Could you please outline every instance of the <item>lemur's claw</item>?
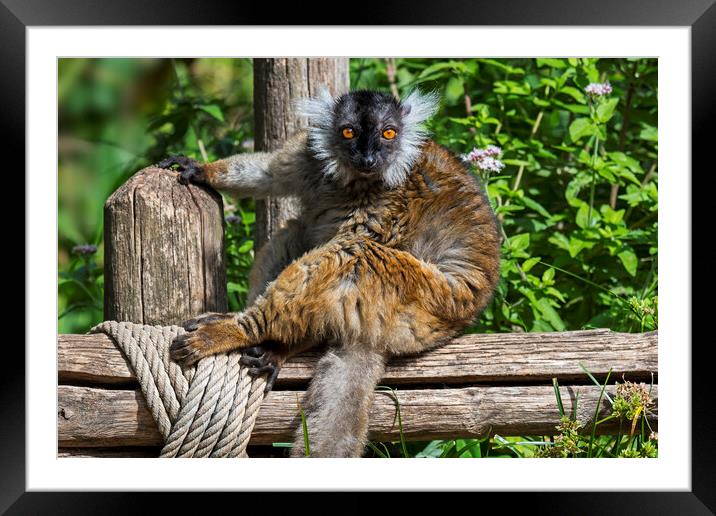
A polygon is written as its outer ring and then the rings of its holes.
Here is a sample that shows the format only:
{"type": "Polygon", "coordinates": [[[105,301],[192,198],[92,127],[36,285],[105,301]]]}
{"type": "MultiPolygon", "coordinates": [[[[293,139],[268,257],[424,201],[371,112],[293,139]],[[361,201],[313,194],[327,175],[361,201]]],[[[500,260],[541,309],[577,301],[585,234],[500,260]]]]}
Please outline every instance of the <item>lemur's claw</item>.
{"type": "Polygon", "coordinates": [[[200,338],[191,333],[186,333],[176,337],[170,346],[170,358],[181,366],[186,367],[190,366],[199,361],[202,357],[202,348],[204,344],[200,338]]]}
{"type": "Polygon", "coordinates": [[[241,364],[249,367],[248,372],[251,376],[258,376],[265,373],[268,373],[264,392],[269,392],[272,388],[279,373],[281,368],[281,361],[277,354],[260,345],[245,349],[240,360],[241,364]]]}
{"type": "Polygon", "coordinates": [[[259,346],[255,346],[248,348],[244,349],[243,352],[244,355],[248,355],[250,357],[258,358],[265,354],[266,350],[262,346],[258,345],[259,346]]]}
{"type": "Polygon", "coordinates": [[[225,319],[229,316],[228,314],[212,313],[206,313],[192,319],[186,321],[182,323],[182,327],[188,332],[195,331],[203,324],[214,322],[225,319]]]}
{"type": "Polygon", "coordinates": [[[265,365],[261,358],[246,355],[242,355],[239,360],[240,364],[250,367],[250,371],[252,371],[265,365]]]}
{"type": "Polygon", "coordinates": [[[172,156],[160,162],[157,166],[161,168],[170,169],[176,164],[176,169],[179,173],[178,181],[183,185],[187,185],[191,183],[205,183],[202,164],[195,159],[184,156],[176,155],[178,156],[172,156]]]}

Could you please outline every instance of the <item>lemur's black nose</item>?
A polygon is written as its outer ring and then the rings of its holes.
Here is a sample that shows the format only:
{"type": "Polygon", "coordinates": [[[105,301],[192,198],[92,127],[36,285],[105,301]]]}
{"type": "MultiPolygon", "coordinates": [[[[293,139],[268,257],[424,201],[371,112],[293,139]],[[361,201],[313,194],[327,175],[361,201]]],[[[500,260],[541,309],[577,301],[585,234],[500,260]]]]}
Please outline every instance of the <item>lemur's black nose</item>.
{"type": "Polygon", "coordinates": [[[372,155],[366,155],[368,156],[363,156],[360,160],[359,164],[361,169],[368,170],[373,168],[377,165],[377,160],[376,156],[372,155]]]}

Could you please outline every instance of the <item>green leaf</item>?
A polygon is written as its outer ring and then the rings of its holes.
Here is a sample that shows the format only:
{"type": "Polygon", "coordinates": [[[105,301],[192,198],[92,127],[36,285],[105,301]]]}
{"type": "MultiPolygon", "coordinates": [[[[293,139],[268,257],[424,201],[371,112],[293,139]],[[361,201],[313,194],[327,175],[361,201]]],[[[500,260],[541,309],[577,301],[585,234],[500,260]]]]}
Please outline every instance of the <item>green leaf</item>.
{"type": "Polygon", "coordinates": [[[612,209],[609,205],[602,205],[600,208],[600,212],[605,222],[612,224],[619,224],[623,219],[626,210],[616,210],[612,209]]]}
{"type": "MultiPolygon", "coordinates": [[[[585,228],[590,225],[589,216],[589,204],[584,203],[578,209],[575,221],[577,225],[581,228],[585,228]]],[[[594,220],[595,210],[592,210],[592,221],[594,220]]]]}
{"type": "Polygon", "coordinates": [[[635,276],[636,274],[638,262],[637,256],[632,248],[628,246],[626,246],[617,254],[626,270],[631,276],[635,276]]]}
{"type": "MultiPolygon", "coordinates": [[[[418,77],[421,79],[424,79],[428,76],[438,71],[456,70],[456,68],[461,71],[465,71],[464,64],[456,61],[440,61],[426,68],[422,71],[418,77]],[[462,65],[461,69],[459,65],[462,65]]],[[[434,74],[437,76],[442,76],[445,74],[434,74]]]]}
{"type": "Polygon", "coordinates": [[[616,182],[616,178],[610,169],[611,168],[605,167],[600,167],[597,171],[600,176],[604,178],[611,183],[612,183],[616,182]]]}
{"type": "Polygon", "coordinates": [[[590,111],[588,106],[583,104],[565,103],[556,98],[552,99],[553,104],[571,112],[584,115],[588,115],[590,111]]]}
{"type": "Polygon", "coordinates": [[[554,68],[564,68],[568,65],[561,59],[549,58],[538,58],[536,61],[537,68],[538,67],[548,66],[554,68]]]}
{"type": "Polygon", "coordinates": [[[244,293],[248,292],[248,289],[244,286],[240,284],[232,282],[227,282],[227,289],[229,293],[233,292],[244,293]]]}
{"type": "Polygon", "coordinates": [[[199,106],[199,108],[218,120],[223,122],[225,120],[222,112],[220,106],[213,104],[208,105],[203,105],[199,106]]]}
{"type": "Polygon", "coordinates": [[[543,274],[542,277],[542,282],[546,284],[547,283],[552,283],[555,275],[555,271],[554,268],[549,267],[543,274]]]}
{"type": "Polygon", "coordinates": [[[633,183],[638,186],[641,186],[641,182],[638,179],[634,174],[634,173],[629,170],[621,168],[617,172],[619,176],[620,177],[627,180],[632,182],[633,183]]]}
{"type": "Polygon", "coordinates": [[[570,247],[570,242],[568,238],[564,234],[560,233],[553,233],[548,239],[549,242],[561,249],[569,251],[570,247]]]}
{"type": "Polygon", "coordinates": [[[609,121],[612,117],[614,113],[616,106],[618,105],[619,99],[618,97],[614,97],[600,103],[596,110],[597,118],[600,122],[605,123],[609,121]]]}
{"type": "Polygon", "coordinates": [[[550,218],[550,213],[540,204],[532,199],[528,197],[523,197],[522,202],[528,207],[537,212],[541,215],[546,218],[550,218]]]}
{"type": "Polygon", "coordinates": [[[640,132],[639,137],[644,140],[648,141],[657,142],[658,140],[658,132],[656,127],[647,124],[643,124],[643,128],[640,132]]]}
{"type": "Polygon", "coordinates": [[[533,257],[524,261],[522,265],[522,270],[525,272],[529,272],[541,259],[541,257],[533,257]]]}
{"type": "Polygon", "coordinates": [[[583,93],[578,89],[571,86],[565,86],[560,89],[560,93],[563,93],[572,97],[576,101],[581,103],[585,102],[585,97],[583,93]]]}
{"type": "Polygon", "coordinates": [[[547,298],[541,298],[538,302],[538,306],[544,318],[555,330],[559,331],[563,331],[566,329],[566,325],[559,316],[556,311],[551,305],[547,298]]]}
{"type": "Polygon", "coordinates": [[[507,165],[522,166],[527,166],[531,164],[530,162],[524,160],[514,159],[502,159],[501,161],[507,165]]]}
{"type": "Polygon", "coordinates": [[[253,244],[254,244],[253,240],[247,240],[239,247],[238,252],[242,254],[244,254],[248,252],[252,249],[253,249],[253,244]]]}
{"type": "Polygon", "coordinates": [[[585,136],[590,136],[596,133],[597,128],[590,119],[586,118],[578,118],[570,124],[569,131],[570,137],[574,143],[585,136]]]}
{"type": "Polygon", "coordinates": [[[562,302],[566,302],[566,299],[565,299],[563,294],[559,291],[553,287],[547,287],[545,290],[546,293],[549,294],[558,299],[562,302]]]}
{"type": "Polygon", "coordinates": [[[593,243],[585,241],[581,239],[574,236],[570,236],[568,250],[571,257],[574,258],[584,249],[593,247],[593,243]]]}
{"type": "Polygon", "coordinates": [[[530,331],[533,332],[552,332],[556,329],[551,326],[548,322],[541,319],[536,319],[534,322],[532,327],[530,331]]]}
{"type": "Polygon", "coordinates": [[[530,237],[529,233],[523,233],[525,234],[516,235],[510,238],[508,248],[514,251],[518,251],[526,249],[529,247],[530,237]]]}
{"type": "Polygon", "coordinates": [[[613,162],[632,171],[636,173],[643,173],[643,170],[638,160],[631,157],[622,152],[615,151],[613,152],[608,152],[607,154],[613,162]]]}

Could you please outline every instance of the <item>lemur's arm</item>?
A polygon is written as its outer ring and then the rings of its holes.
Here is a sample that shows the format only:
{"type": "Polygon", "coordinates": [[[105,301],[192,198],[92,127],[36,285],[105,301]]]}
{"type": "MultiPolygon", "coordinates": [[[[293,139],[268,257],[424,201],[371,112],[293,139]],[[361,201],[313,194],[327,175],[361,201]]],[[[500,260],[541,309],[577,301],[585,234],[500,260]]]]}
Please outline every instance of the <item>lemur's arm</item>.
{"type": "Polygon", "coordinates": [[[309,159],[306,144],[306,132],[300,132],[288,139],[281,148],[271,153],[265,152],[238,154],[206,164],[202,164],[193,159],[180,156],[171,157],[159,163],[160,168],[168,168],[175,164],[180,172],[180,181],[184,183],[190,182],[207,184],[217,190],[224,191],[240,198],[247,197],[262,199],[269,196],[276,197],[289,196],[301,190],[307,160],[309,159]]]}

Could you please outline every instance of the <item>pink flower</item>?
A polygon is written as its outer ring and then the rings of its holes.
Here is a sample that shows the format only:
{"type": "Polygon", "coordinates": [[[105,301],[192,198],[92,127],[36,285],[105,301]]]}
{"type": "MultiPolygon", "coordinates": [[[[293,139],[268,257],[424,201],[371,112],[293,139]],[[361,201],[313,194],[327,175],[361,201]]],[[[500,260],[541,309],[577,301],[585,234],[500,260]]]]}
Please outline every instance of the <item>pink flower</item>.
{"type": "Polygon", "coordinates": [[[471,152],[464,156],[465,160],[472,163],[480,170],[488,172],[499,172],[505,167],[504,163],[495,158],[502,153],[501,148],[493,145],[489,145],[483,149],[474,148],[471,152]]]}
{"type": "Polygon", "coordinates": [[[485,149],[485,153],[489,156],[499,156],[502,152],[501,148],[493,145],[488,145],[485,149]]]}
{"type": "Polygon", "coordinates": [[[603,83],[591,83],[586,86],[584,90],[587,94],[594,97],[598,97],[607,95],[611,93],[612,89],[611,85],[607,82],[603,83]]]}
{"type": "Polygon", "coordinates": [[[502,170],[505,165],[501,161],[491,157],[486,157],[476,163],[476,166],[480,169],[484,171],[491,172],[498,172],[502,170]]]}

